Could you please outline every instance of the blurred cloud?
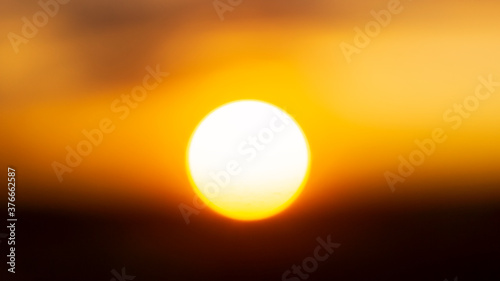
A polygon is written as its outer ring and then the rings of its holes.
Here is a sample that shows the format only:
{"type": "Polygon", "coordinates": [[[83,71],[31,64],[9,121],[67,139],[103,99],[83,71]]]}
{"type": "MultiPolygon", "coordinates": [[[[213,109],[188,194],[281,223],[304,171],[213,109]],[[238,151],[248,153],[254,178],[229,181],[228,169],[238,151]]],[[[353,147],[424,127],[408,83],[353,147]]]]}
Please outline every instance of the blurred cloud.
{"type": "MultiPolygon", "coordinates": [[[[68,184],[87,196],[100,192],[98,188],[87,190],[78,181],[108,181],[108,190],[123,190],[131,196],[140,192],[135,188],[143,175],[149,177],[148,188],[155,195],[186,196],[190,191],[184,171],[184,152],[191,132],[204,115],[224,103],[241,98],[256,98],[275,103],[294,115],[304,129],[311,143],[314,160],[310,191],[323,192],[333,182],[340,187],[327,191],[361,194],[384,185],[383,171],[397,164],[397,155],[411,150],[414,138],[425,137],[431,129],[441,124],[443,111],[473,92],[479,75],[500,74],[498,49],[500,45],[497,11],[500,4],[491,1],[433,2],[428,0],[403,2],[404,10],[348,65],[338,45],[353,39],[355,26],[362,27],[373,19],[369,11],[384,9],[389,1],[376,0],[356,2],[334,1],[244,1],[220,21],[211,1],[95,1],[70,0],[27,44],[21,45],[19,54],[15,54],[7,37],[8,32],[20,33],[23,17],[30,17],[41,9],[36,2],[7,2],[2,10],[0,33],[6,35],[0,43],[0,95],[1,123],[13,136],[2,141],[7,150],[2,151],[2,159],[14,159],[33,175],[31,181],[49,186],[55,193],[57,180],[50,167],[52,161],[63,159],[66,145],[75,145],[81,138],[81,130],[95,127],[99,119],[108,116],[110,103],[140,83],[146,66],[159,64],[163,70],[172,73],[165,84],[154,91],[127,122],[117,125],[117,129],[72,177],[68,184]],[[110,174],[125,178],[115,181],[109,178],[110,174]],[[348,190],[343,184],[356,187],[348,190]]],[[[495,143],[499,139],[497,106],[500,100],[492,98],[464,126],[429,166],[435,169],[421,177],[426,181],[442,175],[453,182],[447,171],[452,168],[473,175],[479,173],[489,175],[484,181],[493,182],[499,180],[490,168],[498,163],[495,143]],[[466,165],[475,160],[476,171],[466,165]]]]}

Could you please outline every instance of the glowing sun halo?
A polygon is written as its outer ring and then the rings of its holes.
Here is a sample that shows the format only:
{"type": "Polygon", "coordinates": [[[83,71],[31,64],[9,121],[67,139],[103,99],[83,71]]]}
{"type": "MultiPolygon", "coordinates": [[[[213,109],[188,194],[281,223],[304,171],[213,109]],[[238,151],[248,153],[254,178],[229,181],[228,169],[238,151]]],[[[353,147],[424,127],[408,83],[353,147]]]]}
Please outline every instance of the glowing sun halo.
{"type": "Polygon", "coordinates": [[[296,121],[281,109],[265,102],[249,100],[244,100],[226,104],[214,110],[202,120],[192,135],[187,152],[187,166],[189,175],[196,193],[206,205],[222,215],[239,220],[257,220],[269,217],[280,212],[290,205],[300,193],[308,175],[310,154],[306,138],[296,121]]]}

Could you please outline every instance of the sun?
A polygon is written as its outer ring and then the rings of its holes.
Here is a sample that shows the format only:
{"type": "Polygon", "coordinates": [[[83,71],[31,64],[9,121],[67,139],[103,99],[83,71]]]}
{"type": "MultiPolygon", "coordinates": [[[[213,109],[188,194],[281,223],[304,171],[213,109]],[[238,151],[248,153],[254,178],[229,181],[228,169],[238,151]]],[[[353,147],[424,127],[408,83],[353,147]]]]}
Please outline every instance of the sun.
{"type": "Polygon", "coordinates": [[[270,217],[284,210],[298,197],[307,179],[310,163],[309,147],[305,135],[295,120],[283,110],[266,102],[251,100],[242,100],[225,104],[208,114],[199,124],[191,137],[187,151],[187,167],[189,176],[196,194],[213,210],[227,217],[239,220],[258,220],[270,217]]]}

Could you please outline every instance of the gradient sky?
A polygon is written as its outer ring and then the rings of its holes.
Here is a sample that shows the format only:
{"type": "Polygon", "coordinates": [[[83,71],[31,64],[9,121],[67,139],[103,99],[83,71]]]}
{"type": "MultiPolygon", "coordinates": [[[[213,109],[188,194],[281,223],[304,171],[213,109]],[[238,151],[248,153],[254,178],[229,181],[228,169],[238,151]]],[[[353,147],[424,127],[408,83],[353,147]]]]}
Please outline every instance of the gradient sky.
{"type": "MultiPolygon", "coordinates": [[[[70,0],[16,53],[9,39],[13,33],[22,35],[23,17],[30,18],[41,9],[37,1],[3,0],[0,15],[0,125],[2,129],[0,162],[16,169],[16,207],[19,215],[18,280],[111,280],[111,270],[124,268],[138,280],[280,280],[283,272],[312,254],[320,237],[343,245],[308,280],[454,280],[499,280],[500,226],[500,87],[478,103],[472,112],[455,113],[457,105],[470,100],[477,90],[486,95],[480,77],[500,82],[500,2],[483,0],[444,1],[404,0],[387,25],[348,60],[340,46],[355,43],[358,29],[374,21],[371,11],[386,10],[391,0],[338,1],[246,0],[220,18],[210,0],[70,0]],[[311,151],[310,176],[301,194],[289,208],[274,217],[254,222],[234,221],[203,208],[187,225],[179,210],[180,203],[192,207],[194,192],[188,180],[185,161],[188,142],[198,123],[216,107],[242,99],[255,99],[274,104],[293,116],[306,135],[311,151]],[[407,161],[417,148],[416,142],[432,138],[435,131],[442,130],[446,137],[414,172],[391,190],[385,175],[398,173],[401,156],[407,161]],[[102,127],[102,122],[114,129],[60,181],[53,169],[54,163],[66,164],[67,147],[74,149],[86,138],[82,132],[102,127]],[[148,91],[143,101],[126,108],[122,96],[128,95],[159,67],[163,79],[148,91]]],[[[0,243],[0,253],[4,256],[5,243],[0,243]]]]}
{"type": "MultiPolygon", "coordinates": [[[[397,193],[433,194],[446,197],[452,191],[460,201],[475,198],[498,198],[500,151],[498,144],[500,140],[500,89],[481,104],[457,130],[450,129],[453,123],[443,121],[443,113],[475,92],[479,77],[491,75],[500,82],[500,41],[497,11],[500,4],[490,1],[424,1],[402,2],[403,9],[360,54],[353,55],[351,64],[347,62],[339,46],[341,42],[353,43],[356,27],[362,27],[373,19],[369,10],[385,9],[387,1],[365,1],[354,4],[337,1],[317,1],[312,4],[284,1],[246,1],[220,21],[212,5],[207,1],[73,1],[60,7],[60,12],[16,53],[7,39],[0,42],[0,74],[1,122],[4,133],[1,152],[4,164],[18,166],[30,191],[24,195],[33,207],[54,204],[76,209],[113,195],[116,206],[141,200],[168,212],[177,212],[178,203],[190,203],[193,193],[186,176],[185,157],[187,142],[198,122],[213,109],[225,103],[241,99],[258,99],[275,104],[294,116],[304,131],[310,144],[312,156],[311,177],[298,206],[343,205],[392,195],[383,174],[397,169],[400,155],[407,157],[416,147],[413,141],[430,137],[434,128],[444,128],[448,138],[406,182],[397,186],[397,193]],[[80,131],[97,128],[102,117],[111,119],[116,128],[113,133],[105,135],[102,143],[59,183],[51,165],[55,161],[64,163],[66,146],[75,147],[84,137],[80,131]],[[145,66],[157,67],[171,74],[122,121],[110,108],[112,102],[141,83],[146,72],[145,66]]],[[[1,12],[1,34],[20,33],[22,16],[29,16],[40,9],[36,4],[15,3],[10,1],[1,12]]]]}

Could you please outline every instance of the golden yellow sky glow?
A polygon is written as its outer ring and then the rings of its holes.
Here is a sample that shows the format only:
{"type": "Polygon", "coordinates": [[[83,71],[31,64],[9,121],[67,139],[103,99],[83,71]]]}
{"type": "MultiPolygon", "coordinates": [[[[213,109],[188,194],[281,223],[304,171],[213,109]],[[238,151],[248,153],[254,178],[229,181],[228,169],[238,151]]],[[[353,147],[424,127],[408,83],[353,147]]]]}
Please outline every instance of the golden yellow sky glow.
{"type": "MultiPolygon", "coordinates": [[[[63,204],[76,208],[89,202],[105,202],[105,195],[113,196],[130,202],[140,198],[151,200],[153,206],[175,208],[180,202],[191,203],[193,192],[186,173],[185,155],[189,139],[196,126],[209,112],[226,103],[243,99],[262,100],[283,108],[299,123],[307,138],[311,152],[311,167],[309,181],[297,202],[298,207],[324,203],[346,205],[355,200],[372,200],[373,196],[391,196],[384,172],[397,171],[399,154],[407,157],[416,147],[414,140],[429,138],[435,128],[443,128],[448,138],[404,183],[397,185],[397,192],[414,189],[420,183],[418,193],[441,193],[459,183],[463,197],[500,195],[491,183],[499,183],[500,149],[500,86],[455,130],[442,116],[445,112],[474,93],[480,82],[477,78],[492,75],[494,81],[500,81],[500,19],[497,14],[500,4],[492,1],[475,1],[474,7],[453,1],[453,7],[428,1],[403,2],[403,12],[393,16],[391,23],[348,63],[338,45],[343,41],[352,44],[356,26],[362,27],[371,20],[370,9],[383,9],[388,1],[374,1],[342,5],[340,1],[320,1],[308,11],[260,11],[258,2],[247,1],[220,22],[208,1],[193,1],[191,15],[175,17],[180,1],[167,1],[164,7],[158,1],[145,1],[143,14],[153,16],[130,23],[101,21],[99,26],[86,26],[83,15],[72,14],[77,7],[66,6],[68,13],[55,17],[15,54],[8,40],[0,42],[0,86],[2,138],[2,160],[19,166],[19,177],[25,174],[24,184],[33,190],[26,197],[34,206],[48,203],[63,204]],[[64,163],[67,146],[74,147],[86,137],[80,131],[96,129],[103,118],[109,118],[116,128],[70,173],[65,173],[60,184],[51,165],[54,161],[64,163]],[[111,108],[113,101],[142,83],[146,66],[156,67],[170,74],[123,120],[111,108]],[[263,14],[259,22],[249,20],[256,14],[263,14]]],[[[21,17],[35,12],[37,8],[19,5],[0,12],[2,19],[1,35],[22,27],[21,17]]],[[[74,3],[80,9],[86,4],[74,3]]]]}

